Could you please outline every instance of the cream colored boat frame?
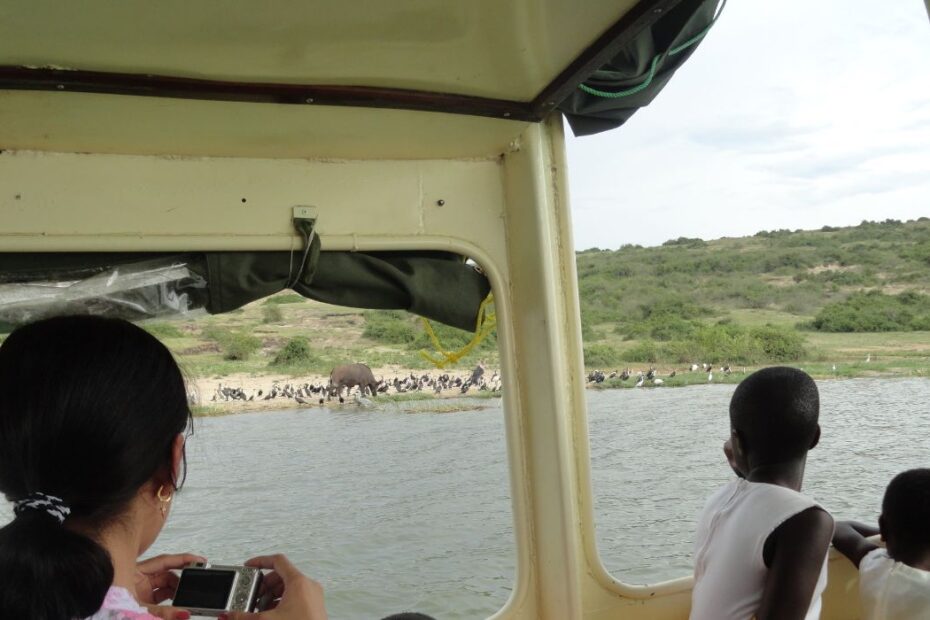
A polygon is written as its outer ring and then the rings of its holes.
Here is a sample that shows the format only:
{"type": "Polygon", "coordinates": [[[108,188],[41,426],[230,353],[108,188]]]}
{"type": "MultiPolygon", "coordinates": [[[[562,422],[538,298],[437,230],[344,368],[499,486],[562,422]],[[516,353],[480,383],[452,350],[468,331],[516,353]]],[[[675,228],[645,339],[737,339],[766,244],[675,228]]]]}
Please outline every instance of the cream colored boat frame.
{"type": "MultiPolygon", "coordinates": [[[[602,566],[595,545],[576,270],[568,199],[562,124],[557,116],[542,125],[513,125],[524,132],[502,153],[464,159],[363,160],[273,159],[7,151],[0,156],[0,251],[281,250],[298,246],[290,221],[293,205],[314,205],[324,250],[448,249],[469,255],[481,263],[492,282],[499,320],[507,440],[518,565],[512,598],[494,618],[601,619],[686,619],[692,582],[686,578],[651,586],[630,586],[614,580],[602,566]]],[[[825,618],[855,618],[855,576],[847,562],[833,562],[825,618]]]]}

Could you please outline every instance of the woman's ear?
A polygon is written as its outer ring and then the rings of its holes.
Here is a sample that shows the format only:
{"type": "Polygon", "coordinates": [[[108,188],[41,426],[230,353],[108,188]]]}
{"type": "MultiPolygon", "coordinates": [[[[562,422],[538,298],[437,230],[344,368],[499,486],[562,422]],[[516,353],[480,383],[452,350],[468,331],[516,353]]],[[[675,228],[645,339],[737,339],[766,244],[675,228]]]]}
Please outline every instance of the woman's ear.
{"type": "Polygon", "coordinates": [[[175,438],[172,444],[171,476],[173,484],[176,489],[181,477],[182,469],[182,464],[184,460],[185,440],[184,434],[179,433],[175,438]]]}

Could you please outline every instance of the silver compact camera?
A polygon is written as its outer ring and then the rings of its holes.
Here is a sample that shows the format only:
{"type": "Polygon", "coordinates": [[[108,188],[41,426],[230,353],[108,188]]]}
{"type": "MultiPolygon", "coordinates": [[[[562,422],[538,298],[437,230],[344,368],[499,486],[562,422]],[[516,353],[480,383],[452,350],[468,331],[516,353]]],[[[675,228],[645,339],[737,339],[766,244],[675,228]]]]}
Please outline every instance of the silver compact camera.
{"type": "Polygon", "coordinates": [[[189,610],[192,615],[209,616],[218,616],[222,613],[230,611],[254,612],[258,604],[258,595],[262,577],[261,569],[241,566],[225,566],[202,563],[194,563],[183,568],[173,602],[173,606],[189,610]]]}

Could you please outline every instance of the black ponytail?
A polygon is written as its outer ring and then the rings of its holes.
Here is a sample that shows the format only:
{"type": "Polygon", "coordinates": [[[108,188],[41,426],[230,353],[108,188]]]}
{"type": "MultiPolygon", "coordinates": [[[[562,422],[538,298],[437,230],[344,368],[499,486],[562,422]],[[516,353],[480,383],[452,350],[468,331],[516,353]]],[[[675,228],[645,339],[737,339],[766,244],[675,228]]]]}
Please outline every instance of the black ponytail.
{"type": "Polygon", "coordinates": [[[113,580],[113,568],[109,556],[102,546],[89,538],[62,527],[57,521],[36,511],[31,511],[16,518],[0,530],[0,574],[4,580],[0,590],[0,617],[39,620],[68,620],[92,616],[100,607],[106,593],[113,580]]]}
{"type": "Polygon", "coordinates": [[[20,501],[39,493],[57,496],[71,511],[63,523],[41,507],[17,511],[16,518],[0,530],[0,619],[69,620],[91,616],[100,608],[115,571],[108,553],[97,541],[79,532],[101,532],[118,520],[142,487],[160,472],[170,476],[174,438],[191,423],[183,378],[169,351],[149,333],[125,321],[92,317],[58,317],[27,325],[14,331],[0,347],[0,491],[11,501],[20,501]]]}

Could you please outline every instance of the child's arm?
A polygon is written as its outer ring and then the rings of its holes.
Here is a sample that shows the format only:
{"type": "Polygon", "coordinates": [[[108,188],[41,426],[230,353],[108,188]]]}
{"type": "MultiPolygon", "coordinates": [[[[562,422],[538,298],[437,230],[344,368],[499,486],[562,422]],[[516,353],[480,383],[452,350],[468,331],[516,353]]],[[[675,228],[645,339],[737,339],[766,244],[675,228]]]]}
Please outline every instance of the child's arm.
{"type": "Polygon", "coordinates": [[[833,519],[828,513],[818,507],[812,507],[793,516],[780,525],[770,536],[774,541],[774,547],[761,603],[756,615],[757,620],[802,620],[806,617],[826,557],[834,527],[833,519]]]}
{"type": "Polygon", "coordinates": [[[837,522],[833,542],[834,547],[854,564],[858,568],[862,558],[872,551],[879,547],[865,538],[879,533],[878,528],[857,522],[847,521],[837,522]]]}

